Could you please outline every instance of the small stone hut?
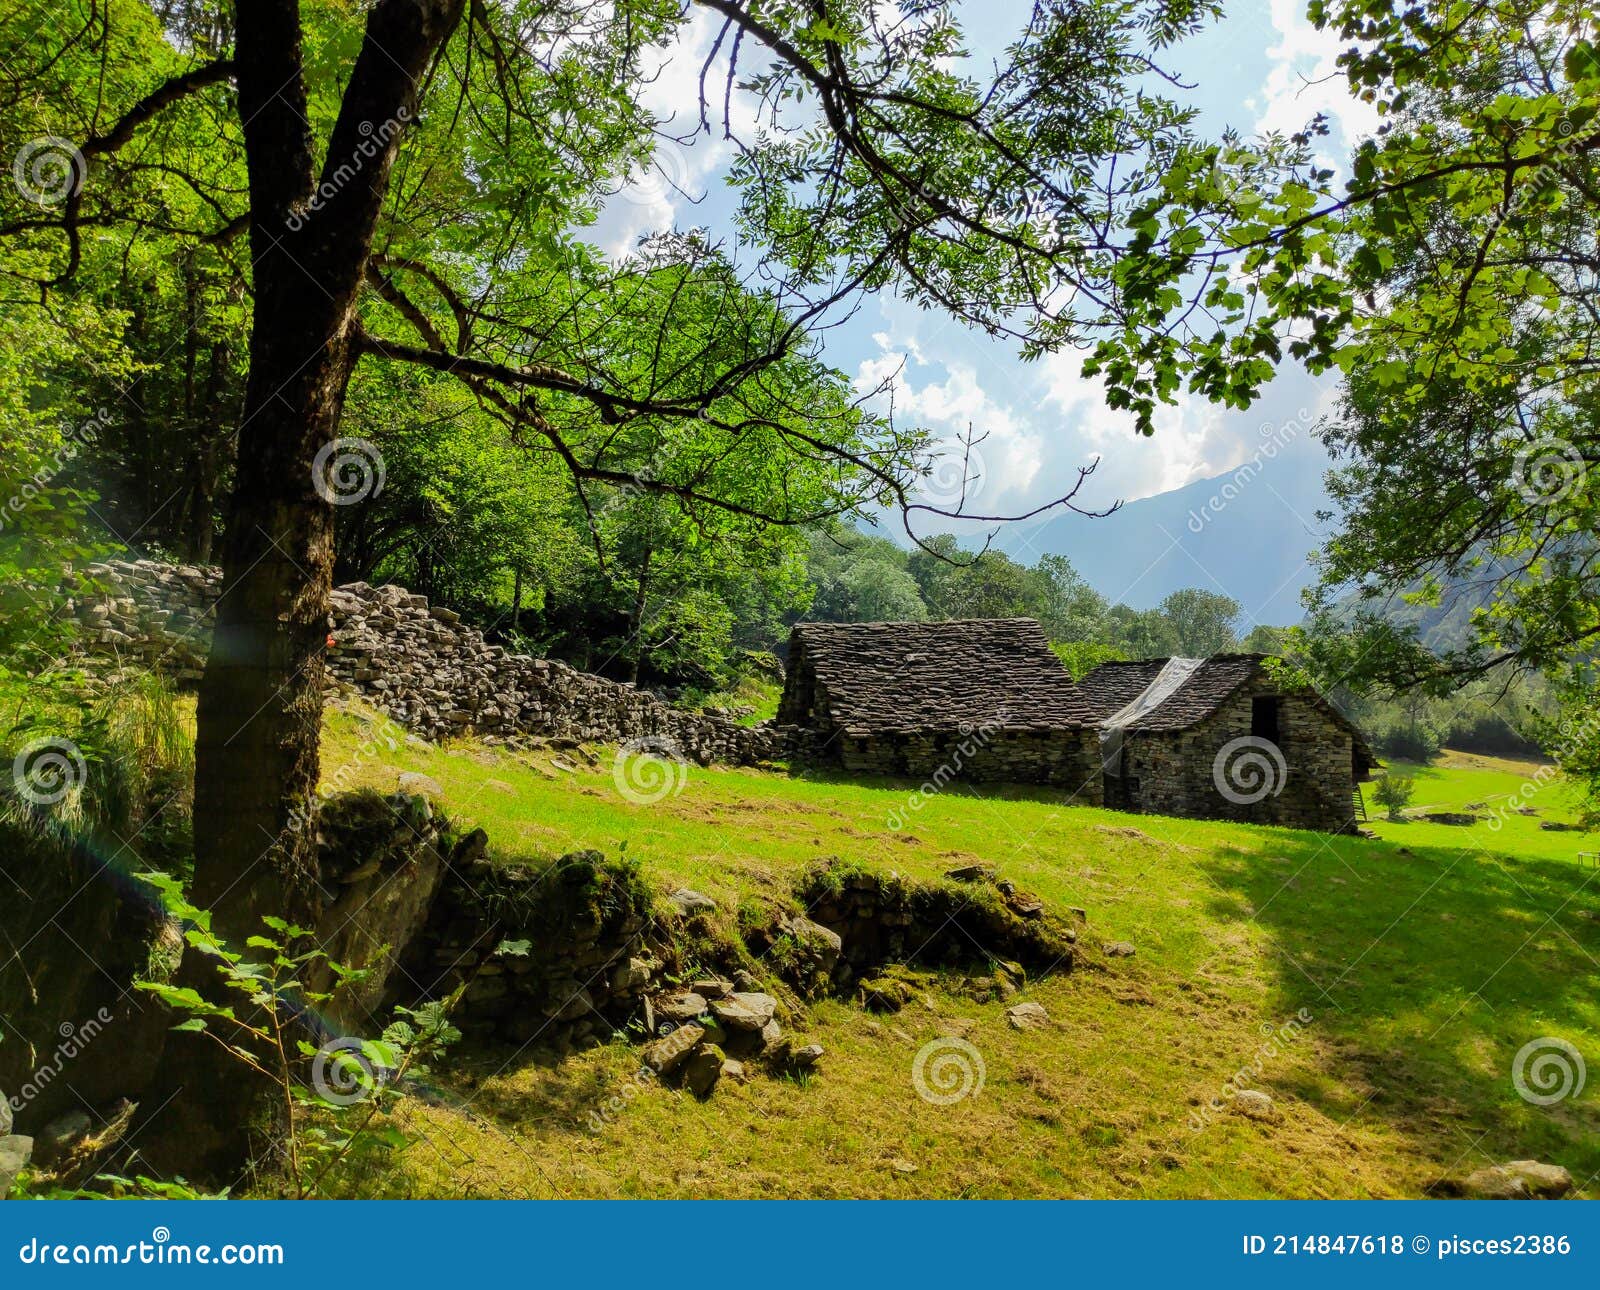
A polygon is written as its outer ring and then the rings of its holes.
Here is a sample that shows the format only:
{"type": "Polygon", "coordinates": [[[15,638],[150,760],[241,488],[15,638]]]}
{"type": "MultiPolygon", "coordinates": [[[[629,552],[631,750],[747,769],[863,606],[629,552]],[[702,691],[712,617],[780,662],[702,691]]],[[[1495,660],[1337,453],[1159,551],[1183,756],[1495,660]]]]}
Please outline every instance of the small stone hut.
{"type": "Polygon", "coordinates": [[[1033,619],[913,623],[800,623],[793,629],[778,722],[811,731],[822,758],[852,772],[921,778],[940,786],[951,780],[1035,783],[1064,788],[1077,800],[1128,811],[1246,821],[1336,832],[1353,830],[1358,819],[1356,786],[1377,762],[1359,731],[1320,694],[1274,682],[1262,654],[1225,654],[1206,659],[1162,659],[1101,665],[1075,685],[1033,619]]]}
{"type": "Polygon", "coordinates": [[[1287,688],[1273,679],[1265,665],[1268,655],[1225,654],[1203,659],[1164,659],[1102,664],[1076,686],[1078,700],[1101,734],[1104,805],[1117,809],[1202,818],[1232,819],[1336,832],[1352,831],[1357,821],[1356,785],[1367,778],[1377,760],[1359,730],[1315,690],[1287,688]]]}
{"type": "Polygon", "coordinates": [[[1028,619],[921,622],[796,624],[791,634],[779,723],[804,727],[815,734],[822,758],[854,772],[922,778],[941,785],[951,779],[1048,784],[1099,797],[1099,745],[1071,681],[1037,622],[1028,619]]]}

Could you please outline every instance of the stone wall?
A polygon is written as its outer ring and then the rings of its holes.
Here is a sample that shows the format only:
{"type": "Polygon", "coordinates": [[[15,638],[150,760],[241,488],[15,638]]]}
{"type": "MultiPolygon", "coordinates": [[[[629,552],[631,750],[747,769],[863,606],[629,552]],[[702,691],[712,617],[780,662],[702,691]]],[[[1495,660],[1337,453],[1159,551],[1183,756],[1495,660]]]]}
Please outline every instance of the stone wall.
{"type": "Polygon", "coordinates": [[[835,759],[850,773],[910,777],[942,787],[946,782],[997,782],[1046,784],[1085,794],[1097,805],[1099,801],[1099,754],[1097,733],[1090,729],[1032,729],[979,727],[953,731],[884,731],[861,734],[839,733],[831,740],[835,759]]]}
{"type": "MultiPolygon", "coordinates": [[[[586,674],[558,661],[519,655],[491,643],[457,615],[399,587],[355,583],[332,589],[327,669],[333,683],[363,696],[409,730],[430,739],[469,734],[505,737],[529,735],[608,743],[656,740],[696,763],[755,764],[805,751],[807,735],[783,726],[745,727],[726,717],[681,711],[634,687],[586,674]]],[[[88,649],[154,668],[187,683],[199,680],[209,648],[213,609],[221,584],[218,570],[145,561],[111,561],[88,568],[91,580],[72,601],[88,649]]]]}
{"type": "Polygon", "coordinates": [[[1122,782],[1106,776],[1106,806],[1158,814],[1230,820],[1343,833],[1355,828],[1352,790],[1352,737],[1319,702],[1308,695],[1283,694],[1264,680],[1244,686],[1208,717],[1190,728],[1174,732],[1129,732],[1124,741],[1122,782]],[[1218,756],[1231,741],[1251,736],[1253,697],[1279,696],[1279,738],[1275,741],[1284,761],[1281,774],[1269,757],[1247,770],[1238,759],[1252,750],[1242,749],[1219,767],[1218,756]],[[1255,797],[1258,781],[1249,777],[1258,770],[1272,787],[1258,801],[1232,801],[1219,787],[1219,778],[1241,797],[1255,797]]]}

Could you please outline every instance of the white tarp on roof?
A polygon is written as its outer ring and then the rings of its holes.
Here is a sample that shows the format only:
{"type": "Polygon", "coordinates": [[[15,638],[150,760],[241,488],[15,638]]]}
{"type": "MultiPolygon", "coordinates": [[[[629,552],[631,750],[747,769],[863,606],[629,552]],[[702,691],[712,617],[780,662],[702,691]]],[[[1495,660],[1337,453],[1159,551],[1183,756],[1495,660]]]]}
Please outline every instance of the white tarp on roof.
{"type": "Polygon", "coordinates": [[[1099,727],[1103,769],[1107,773],[1120,776],[1123,729],[1127,726],[1159,706],[1187,681],[1204,659],[1175,657],[1168,660],[1154,679],[1133,700],[1100,723],[1099,727]]]}

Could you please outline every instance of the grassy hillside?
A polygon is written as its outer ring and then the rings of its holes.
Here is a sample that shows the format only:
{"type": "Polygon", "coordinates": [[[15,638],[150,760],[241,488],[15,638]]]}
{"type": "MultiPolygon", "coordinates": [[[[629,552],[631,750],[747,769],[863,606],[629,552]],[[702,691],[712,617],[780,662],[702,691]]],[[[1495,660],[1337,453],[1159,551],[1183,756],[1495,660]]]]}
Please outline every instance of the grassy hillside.
{"type": "Polygon", "coordinates": [[[1407,1196],[1493,1160],[1534,1157],[1567,1165],[1587,1195],[1600,1195],[1600,1105],[1595,1089],[1547,1108],[1529,1104],[1512,1087],[1513,1058],[1532,1039],[1563,1038],[1600,1063],[1600,997],[1592,987],[1600,950],[1600,881],[1568,859],[1574,834],[1549,851],[1524,851],[1509,831],[1488,848],[1444,825],[1385,825],[1381,842],[1057,806],[1045,795],[975,796],[953,790],[912,807],[911,787],[747,771],[691,768],[652,803],[623,795],[610,753],[515,753],[468,744],[441,750],[410,742],[377,760],[360,752],[370,719],[350,711],[331,716],[324,739],[327,776],[392,789],[398,771],[422,771],[440,781],[451,814],[484,827],[503,857],[626,846],[661,892],[690,884],[732,911],[748,892],[787,889],[807,861],[837,855],[923,878],[980,858],[1057,906],[1087,909],[1087,960],[1079,971],[1033,983],[1026,994],[1049,1009],[1049,1030],[1011,1031],[999,1005],[967,1001],[935,979],[924,1001],[884,1019],[834,1001],[790,1017],[790,1029],[828,1048],[819,1075],[722,1087],[708,1104],[635,1078],[635,1050],[620,1042],[558,1062],[537,1050],[465,1053],[442,1072],[438,1099],[414,1113],[423,1137],[395,1171],[360,1185],[389,1194],[736,1196],[1407,1196]],[[951,1106],[922,1101],[911,1080],[917,1052],[940,1036],[963,1037],[982,1057],[983,1088],[951,1106]],[[1270,1093],[1281,1116],[1269,1124],[1236,1114],[1224,1088],[1231,1079],[1270,1093]],[[1136,958],[1103,959],[1097,947],[1110,939],[1133,942],[1136,958]]]}

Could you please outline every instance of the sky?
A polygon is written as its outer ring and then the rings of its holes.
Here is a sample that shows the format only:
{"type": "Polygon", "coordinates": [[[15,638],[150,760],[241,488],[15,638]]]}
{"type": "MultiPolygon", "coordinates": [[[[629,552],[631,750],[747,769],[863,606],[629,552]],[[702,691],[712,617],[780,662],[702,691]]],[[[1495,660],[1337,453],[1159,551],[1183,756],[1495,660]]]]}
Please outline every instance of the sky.
{"type": "MultiPolygon", "coordinates": [[[[895,373],[895,415],[927,426],[954,450],[970,424],[981,437],[966,507],[992,513],[1022,513],[1063,494],[1083,464],[1100,463],[1078,502],[1094,509],[1154,495],[1233,470],[1252,456],[1265,434],[1288,422],[1306,423],[1331,407],[1337,384],[1286,364],[1249,412],[1222,409],[1188,394],[1159,414],[1153,438],[1136,435],[1129,415],[1106,409],[1098,382],[1080,375],[1082,353],[1068,350],[1024,364],[1011,345],[883,294],[826,336],[825,357],[866,390],[895,373]]],[[[1236,0],[1223,20],[1165,55],[1163,63],[1195,88],[1171,91],[1199,109],[1198,131],[1213,138],[1228,126],[1248,135],[1271,129],[1297,131],[1321,111],[1330,119],[1325,160],[1337,168],[1353,143],[1377,125],[1371,109],[1350,96],[1334,62],[1340,43],[1306,21],[1303,0],[1236,0]]],[[[705,226],[714,234],[731,235],[732,199],[722,184],[733,145],[701,135],[689,146],[660,146],[656,170],[612,197],[592,235],[611,255],[622,255],[642,235],[670,227],[705,226]]],[[[650,106],[684,133],[697,117],[699,69],[715,35],[714,16],[701,11],[666,57],[646,96],[650,106]]],[[[973,42],[973,57],[990,61],[1020,26],[1027,7],[1012,0],[977,0],[966,6],[967,27],[995,40],[992,50],[973,42]]],[[[1272,471],[1323,471],[1328,460],[1314,436],[1300,434],[1272,464],[1272,471]]]]}

